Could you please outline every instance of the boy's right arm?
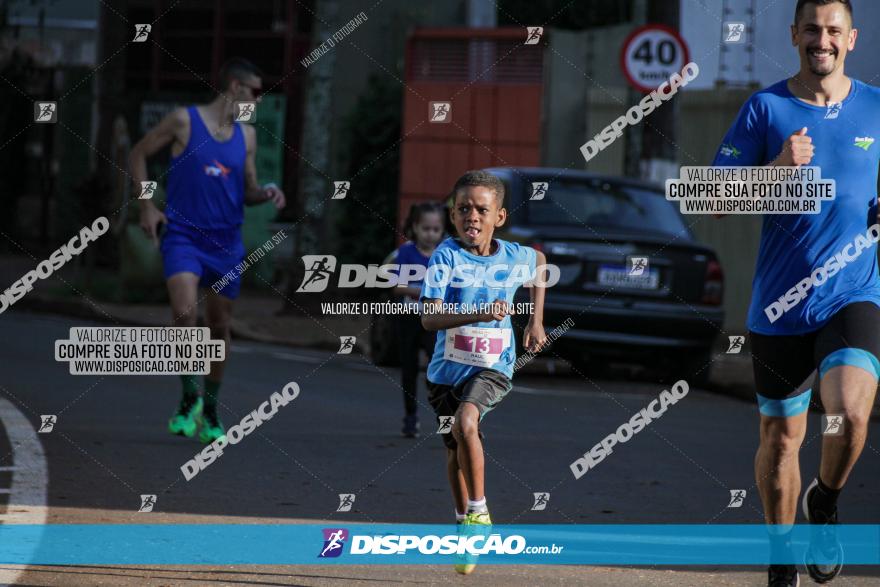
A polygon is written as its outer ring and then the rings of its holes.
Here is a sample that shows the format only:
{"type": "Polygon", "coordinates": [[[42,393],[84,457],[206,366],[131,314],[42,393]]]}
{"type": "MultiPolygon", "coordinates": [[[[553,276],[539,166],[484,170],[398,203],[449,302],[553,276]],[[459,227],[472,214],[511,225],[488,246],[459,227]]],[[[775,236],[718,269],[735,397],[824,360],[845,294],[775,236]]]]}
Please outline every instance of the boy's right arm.
{"type": "MultiPolygon", "coordinates": [[[[161,122],[147,133],[132,149],[129,156],[129,163],[132,179],[135,185],[135,193],[140,193],[141,187],[141,182],[148,180],[146,159],[153,155],[179,138],[188,123],[188,118],[184,109],[176,109],[163,118],[161,122]]],[[[140,208],[140,226],[149,237],[158,245],[158,224],[167,223],[167,218],[155,205],[150,199],[138,200],[140,208]]]]}
{"type": "Polygon", "coordinates": [[[436,331],[471,324],[496,320],[501,320],[506,316],[514,314],[506,301],[496,299],[492,304],[492,311],[484,314],[468,313],[439,312],[443,301],[439,299],[422,299],[425,307],[432,306],[432,312],[422,312],[421,322],[424,329],[430,331],[436,331]]]}

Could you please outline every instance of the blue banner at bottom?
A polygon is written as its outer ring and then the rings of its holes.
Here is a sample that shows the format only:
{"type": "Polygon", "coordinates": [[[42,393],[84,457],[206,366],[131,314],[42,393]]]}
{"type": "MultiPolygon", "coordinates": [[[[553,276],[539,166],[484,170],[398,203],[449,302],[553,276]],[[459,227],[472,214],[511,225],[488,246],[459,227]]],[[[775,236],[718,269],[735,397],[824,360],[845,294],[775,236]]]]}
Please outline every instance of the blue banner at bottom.
{"type": "Polygon", "coordinates": [[[481,564],[726,565],[751,565],[812,563],[826,565],[838,563],[880,565],[880,525],[809,526],[719,525],[504,525],[487,526],[344,524],[201,525],[0,525],[0,564],[86,565],[226,565],[249,564],[272,565],[329,564],[444,564],[472,560],[481,564]]]}

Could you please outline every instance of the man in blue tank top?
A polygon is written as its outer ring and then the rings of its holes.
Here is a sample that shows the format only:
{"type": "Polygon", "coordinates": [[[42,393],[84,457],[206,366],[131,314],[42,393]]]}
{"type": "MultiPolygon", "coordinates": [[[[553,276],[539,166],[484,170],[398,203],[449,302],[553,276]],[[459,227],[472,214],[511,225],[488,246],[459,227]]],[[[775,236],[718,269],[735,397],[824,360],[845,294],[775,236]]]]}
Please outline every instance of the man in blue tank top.
{"type": "MultiPolygon", "coordinates": [[[[251,125],[233,122],[235,102],[256,101],[261,91],[261,74],[253,64],[241,58],[233,58],[222,67],[219,78],[223,92],[208,104],[177,109],[168,115],[133,147],[130,157],[133,181],[139,194],[142,181],[148,181],[146,159],[171,144],[171,158],[167,184],[167,199],[164,214],[148,199],[140,201],[140,224],[145,233],[159,246],[160,225],[166,226],[160,247],[171,305],[173,326],[191,327],[196,325],[199,286],[208,287],[205,318],[213,339],[225,339],[228,351],[232,305],[240,290],[240,274],[234,269],[246,257],[241,235],[245,206],[270,202],[279,210],[286,204],[283,192],[274,185],[260,186],[257,180],[255,163],[256,133],[251,125]]],[[[183,375],[183,396],[178,409],[169,422],[171,433],[192,437],[199,427],[199,439],[207,444],[226,434],[217,414],[217,398],[225,362],[212,362],[210,374],[205,377],[203,396],[199,395],[199,385],[196,376],[183,375]]]]}
{"type": "MultiPolygon", "coordinates": [[[[857,37],[850,0],[798,0],[791,41],[799,50],[801,65],[799,74],[754,94],[743,107],[718,152],[714,166],[812,166],[821,168],[821,176],[836,181],[836,199],[822,202],[820,214],[764,215],[748,323],[760,416],[760,443],[755,462],[757,484],[773,539],[769,586],[797,586],[798,572],[791,558],[790,527],[795,521],[801,482],[798,457],[805,434],[813,380],[818,374],[824,417],[821,464],[801,503],[805,518],[815,526],[823,554],[836,548],[832,530],[837,521],[837,499],[864,447],[880,369],[880,286],[876,244],[880,236],[877,220],[877,186],[880,145],[873,145],[880,132],[880,89],[845,76],[843,64],[857,37]]],[[[807,560],[807,571],[816,582],[827,582],[839,574],[842,564],[814,564],[807,560]]]]}

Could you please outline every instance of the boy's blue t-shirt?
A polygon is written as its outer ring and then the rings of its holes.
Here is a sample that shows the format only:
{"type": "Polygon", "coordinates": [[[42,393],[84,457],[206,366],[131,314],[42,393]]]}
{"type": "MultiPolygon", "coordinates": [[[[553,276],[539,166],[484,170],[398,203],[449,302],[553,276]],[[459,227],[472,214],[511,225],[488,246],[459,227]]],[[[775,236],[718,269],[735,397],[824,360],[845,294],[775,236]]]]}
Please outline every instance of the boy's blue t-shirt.
{"type": "Polygon", "coordinates": [[[880,305],[880,287],[876,249],[872,244],[821,285],[811,287],[804,298],[781,314],[772,312],[773,322],[765,309],[845,249],[848,258],[857,250],[851,246],[861,234],[862,246],[868,228],[877,222],[877,194],[880,147],[873,139],[880,139],[880,89],[853,79],[850,94],[843,102],[823,107],[807,104],[791,93],[785,80],[754,94],[743,107],[715,157],[713,166],[759,166],[768,164],[779,155],[786,140],[805,126],[815,148],[815,154],[809,166],[821,168],[822,178],[836,180],[836,196],[834,201],[822,201],[820,214],[781,215],[773,214],[764,215],[748,319],[748,330],[765,335],[796,335],[818,330],[843,307],[854,302],[867,301],[880,305]]]}
{"type": "MultiPolygon", "coordinates": [[[[438,299],[447,304],[456,304],[460,307],[473,308],[500,299],[512,305],[515,290],[536,276],[536,253],[534,249],[499,239],[493,239],[498,248],[494,254],[487,256],[477,256],[463,249],[456,238],[447,238],[437,248],[431,257],[421,293],[421,299],[438,299]],[[456,287],[470,280],[472,285],[456,287]],[[450,268],[449,273],[438,265],[450,268]],[[479,278],[480,274],[487,270],[487,274],[479,278]]],[[[503,320],[476,323],[453,329],[438,331],[433,355],[428,368],[427,379],[436,384],[457,385],[483,369],[490,368],[512,378],[515,359],[515,341],[510,317],[506,316],[503,320]]]]}

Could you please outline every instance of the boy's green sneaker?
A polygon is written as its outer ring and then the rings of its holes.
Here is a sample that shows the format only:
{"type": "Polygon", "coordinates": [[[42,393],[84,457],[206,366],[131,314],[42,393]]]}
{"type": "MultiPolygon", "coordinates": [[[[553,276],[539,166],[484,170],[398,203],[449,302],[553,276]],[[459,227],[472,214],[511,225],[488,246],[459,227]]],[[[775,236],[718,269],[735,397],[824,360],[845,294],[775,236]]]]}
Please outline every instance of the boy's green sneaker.
{"type": "Polygon", "coordinates": [[[168,423],[168,429],[173,434],[188,437],[193,437],[196,431],[203,407],[203,401],[200,396],[193,401],[182,400],[177,412],[172,417],[168,423]]]}
{"type": "MultiPolygon", "coordinates": [[[[480,535],[488,535],[492,524],[490,516],[488,512],[479,513],[473,512],[466,514],[465,519],[458,523],[459,534],[467,536],[480,535]]],[[[466,553],[460,556],[459,560],[464,561],[455,565],[456,572],[467,575],[475,571],[477,555],[466,553]]]]}
{"type": "Polygon", "coordinates": [[[220,422],[216,412],[203,412],[199,417],[199,423],[201,427],[199,433],[199,438],[200,442],[207,444],[211,443],[220,438],[225,436],[225,429],[222,423],[220,422]]]}
{"type": "Polygon", "coordinates": [[[467,513],[463,522],[464,525],[476,525],[491,526],[492,522],[490,516],[488,512],[479,513],[475,512],[467,513]]]}

